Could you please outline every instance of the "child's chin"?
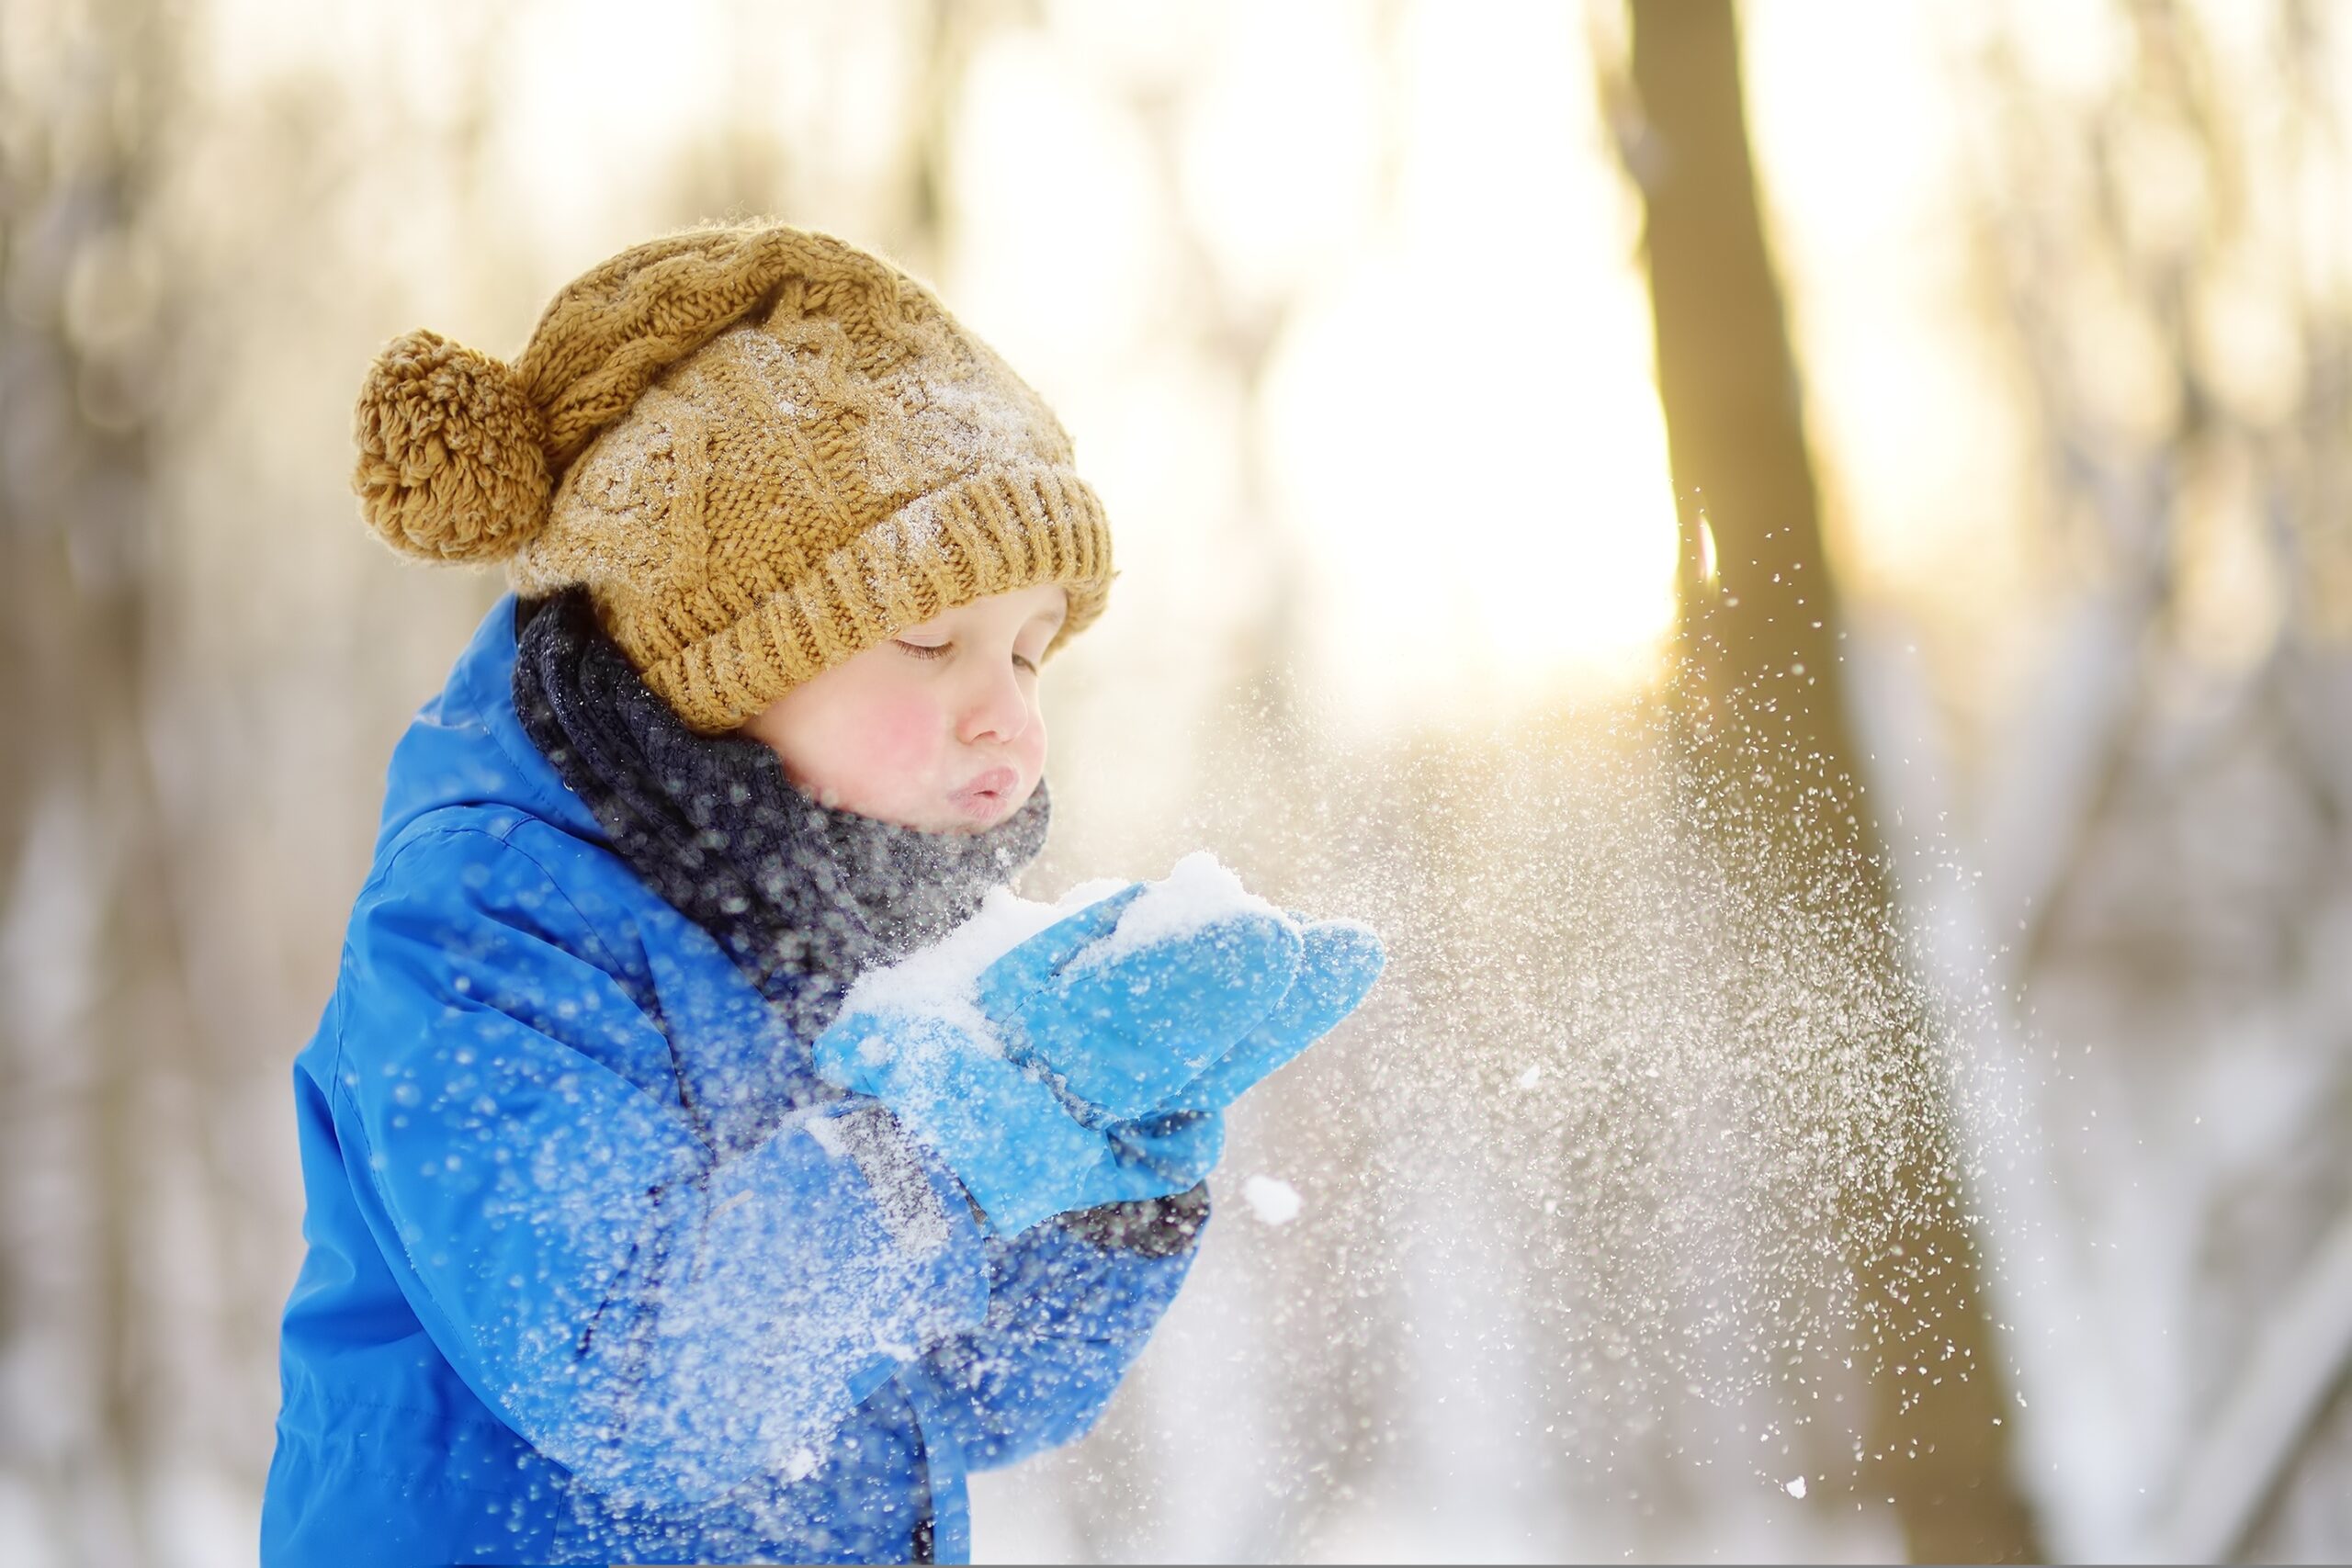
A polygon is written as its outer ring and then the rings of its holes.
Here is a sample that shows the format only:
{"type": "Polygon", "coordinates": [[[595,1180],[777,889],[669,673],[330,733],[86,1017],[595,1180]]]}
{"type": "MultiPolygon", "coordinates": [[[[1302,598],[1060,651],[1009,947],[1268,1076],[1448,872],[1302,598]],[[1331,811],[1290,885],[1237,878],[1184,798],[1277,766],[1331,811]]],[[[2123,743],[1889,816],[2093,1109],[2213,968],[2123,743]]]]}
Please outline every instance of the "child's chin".
{"type": "Polygon", "coordinates": [[[869,810],[855,813],[898,827],[923,833],[945,836],[967,836],[983,832],[1003,820],[1010,812],[1000,812],[982,819],[962,813],[948,805],[892,810],[869,810]]]}
{"type": "Polygon", "coordinates": [[[993,822],[978,822],[944,804],[921,805],[891,804],[847,796],[836,792],[828,792],[817,797],[827,807],[895,827],[931,834],[968,834],[985,830],[993,822]]]}

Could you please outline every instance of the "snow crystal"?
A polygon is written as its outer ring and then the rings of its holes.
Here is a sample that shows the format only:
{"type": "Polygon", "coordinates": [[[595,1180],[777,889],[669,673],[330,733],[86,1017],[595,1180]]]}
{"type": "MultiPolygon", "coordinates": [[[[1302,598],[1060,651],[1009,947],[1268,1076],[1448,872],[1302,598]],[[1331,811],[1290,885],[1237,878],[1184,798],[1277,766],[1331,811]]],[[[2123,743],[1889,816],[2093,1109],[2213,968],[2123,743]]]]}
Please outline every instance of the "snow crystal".
{"type": "Polygon", "coordinates": [[[1807,1492],[1807,1483],[1803,1474],[1788,1480],[1784,1484],[1788,1495],[1796,1499],[1804,1499],[1807,1492]]]}
{"type": "Polygon", "coordinates": [[[1283,1179],[1254,1173],[1242,1185],[1242,1196],[1258,1220],[1270,1226],[1280,1226],[1295,1218],[1301,1208],[1301,1198],[1294,1187],[1283,1179]]]}

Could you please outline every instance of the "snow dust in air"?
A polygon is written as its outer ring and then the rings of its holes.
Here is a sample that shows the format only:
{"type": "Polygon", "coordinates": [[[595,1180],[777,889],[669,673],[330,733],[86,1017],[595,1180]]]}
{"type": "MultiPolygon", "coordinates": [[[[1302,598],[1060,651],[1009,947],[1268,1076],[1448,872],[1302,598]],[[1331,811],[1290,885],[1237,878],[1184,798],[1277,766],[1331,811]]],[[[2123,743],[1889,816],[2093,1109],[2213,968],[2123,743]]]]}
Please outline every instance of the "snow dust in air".
{"type": "Polygon", "coordinates": [[[1338,737],[1278,704],[1231,713],[1201,753],[1216,761],[1207,804],[1170,832],[1216,848],[1252,888],[1282,905],[1357,915],[1383,931],[1392,961],[1364,1010],[1242,1115],[1237,1146],[1313,1176],[1318,1202],[1278,1232],[1260,1191],[1243,1192],[1258,1265],[1284,1277],[1286,1321],[1324,1342],[1295,1355],[1391,1354],[1402,1382],[1469,1374],[1414,1366],[1427,1348],[1384,1349],[1383,1314],[1458,1300],[1460,1355],[1484,1360],[1540,1442],[1602,1466],[1630,1448],[1747,1469],[1761,1489],[1802,1500],[1804,1469],[1855,1465],[1899,1442],[1900,1416],[1932,1387],[1979,1376],[1985,1337],[1962,1326],[1993,1308],[1977,1291],[1971,1174],[2004,1134],[1969,1059],[1974,1016],[1930,981],[1869,831],[1873,803],[1811,762],[1772,754],[1781,731],[1759,723],[1736,768],[1700,764],[1664,704],[1408,744],[1338,737]]]}

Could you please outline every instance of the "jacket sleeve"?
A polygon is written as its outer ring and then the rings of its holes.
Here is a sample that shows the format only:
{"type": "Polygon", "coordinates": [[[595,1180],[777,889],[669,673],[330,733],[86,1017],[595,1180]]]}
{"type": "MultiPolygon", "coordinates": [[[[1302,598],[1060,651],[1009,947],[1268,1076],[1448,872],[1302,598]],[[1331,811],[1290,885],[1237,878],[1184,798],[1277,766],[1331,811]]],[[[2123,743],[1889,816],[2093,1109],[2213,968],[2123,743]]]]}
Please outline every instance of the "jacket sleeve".
{"type": "Polygon", "coordinates": [[[1040,1224],[1006,1241],[987,1240],[990,1297],[985,1325],[938,1344],[909,1375],[922,1382],[932,1421],[946,1423],[972,1470],[1001,1467],[1073,1440],[1091,1429],[1180,1289],[1189,1269],[1208,1210],[1205,1184],[1176,1198],[1105,1206],[1040,1224]]]}
{"type": "Polygon", "coordinates": [[[928,1344],[978,1325],[986,1312],[986,1270],[978,1228],[953,1178],[899,1134],[877,1103],[857,1098],[796,1112],[762,1140],[723,1158],[698,1136],[678,1100],[666,1036],[624,988],[594,931],[536,861],[490,833],[435,831],[406,846],[360,900],[346,949],[335,1089],[337,1126],[370,1223],[429,1334],[473,1390],[535,1446],[618,1502],[691,1507],[759,1473],[806,1474],[838,1422],[928,1344]]]}

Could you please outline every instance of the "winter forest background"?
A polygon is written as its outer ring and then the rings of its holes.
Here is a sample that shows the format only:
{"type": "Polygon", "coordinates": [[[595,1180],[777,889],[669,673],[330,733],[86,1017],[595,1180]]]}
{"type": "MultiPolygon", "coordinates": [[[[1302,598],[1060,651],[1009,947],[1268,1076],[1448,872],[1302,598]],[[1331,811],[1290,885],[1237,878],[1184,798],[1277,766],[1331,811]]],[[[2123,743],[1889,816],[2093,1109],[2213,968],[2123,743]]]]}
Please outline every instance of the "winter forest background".
{"type": "Polygon", "coordinates": [[[276,1398],[275,1322],[300,1253],[288,1065],[326,997],[395,734],[439,680],[499,584],[404,566],[365,536],[347,490],[350,401],[378,344],[419,324],[511,354],[556,286],[624,244],[696,219],[767,213],[883,248],[925,276],[1057,405],[1114,516],[1123,571],[1109,618],[1051,672],[1057,829],[1033,893],[1211,847],[1269,896],[1380,923],[1394,962],[1364,1013],[1240,1111],[1194,1280],[1099,1429],[1075,1448],[976,1483],[983,1559],[2312,1558],[2352,1554],[2352,9],[2314,1],[1891,6],[1858,0],[1224,3],[271,4],[269,0],[9,0],[0,19],[0,1556],[41,1564],[249,1562],[276,1398]]]}

